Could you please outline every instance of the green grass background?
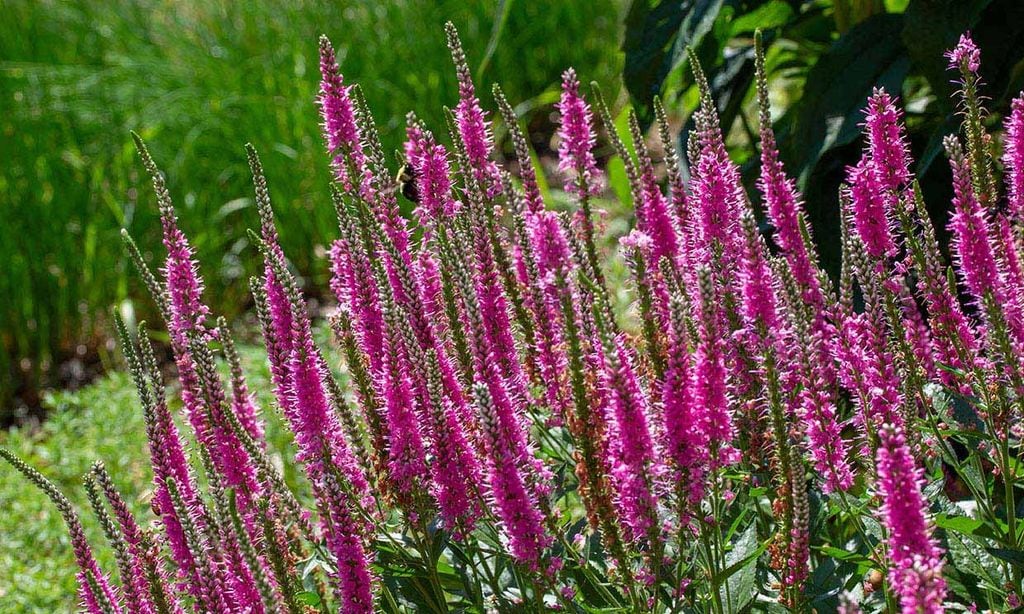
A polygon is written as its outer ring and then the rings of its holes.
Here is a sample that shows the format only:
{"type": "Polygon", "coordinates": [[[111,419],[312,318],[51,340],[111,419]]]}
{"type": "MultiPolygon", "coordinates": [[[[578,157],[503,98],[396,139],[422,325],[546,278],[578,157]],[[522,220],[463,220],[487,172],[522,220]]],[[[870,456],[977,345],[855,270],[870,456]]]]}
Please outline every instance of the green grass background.
{"type": "Polygon", "coordinates": [[[0,423],[18,409],[13,394],[33,405],[39,391],[60,381],[58,367],[72,357],[107,359],[108,308],[126,297],[141,297],[141,289],[124,257],[117,231],[126,226],[144,249],[160,256],[156,208],[127,133],[138,129],[165,172],[185,229],[197,248],[207,282],[209,302],[231,318],[247,309],[245,280],[257,261],[243,231],[258,224],[242,145],[251,140],[262,152],[286,250],[300,271],[324,287],[323,251],[335,235],[334,217],[327,198],[329,177],[314,102],[318,83],[317,36],[325,32],[336,45],[346,78],[363,86],[389,152],[399,147],[406,111],[413,109],[436,130],[443,126],[442,107],[456,102],[455,77],[443,34],[443,23],[451,19],[460,30],[482,95],[489,104],[491,83],[499,81],[527,119],[544,123],[562,69],[574,65],[584,81],[597,80],[613,96],[618,90],[622,61],[618,46],[624,0],[574,0],[551,2],[524,0],[366,0],[320,1],[7,0],[0,5],[0,287],[0,423]]]}
{"type": "MultiPolygon", "coordinates": [[[[45,401],[52,415],[41,427],[0,431],[0,446],[10,449],[56,484],[75,505],[102,568],[117,577],[113,554],[90,508],[81,480],[95,460],[102,460],[139,520],[148,524],[154,517],[148,506],[152,481],[142,410],[130,377],[124,372],[114,372],[78,392],[48,394],[45,401]]],[[[0,613],[74,611],[76,604],[76,568],[67,531],[59,512],[42,492],[5,463],[0,471],[0,613]]],[[[289,459],[293,458],[292,437],[274,412],[268,409],[263,412],[270,448],[286,470],[286,479],[301,491],[301,481],[289,459]]],[[[265,353],[253,346],[242,346],[242,355],[250,383],[264,408],[271,408],[265,353]]],[[[181,435],[189,442],[190,428],[180,423],[181,435]]]]}

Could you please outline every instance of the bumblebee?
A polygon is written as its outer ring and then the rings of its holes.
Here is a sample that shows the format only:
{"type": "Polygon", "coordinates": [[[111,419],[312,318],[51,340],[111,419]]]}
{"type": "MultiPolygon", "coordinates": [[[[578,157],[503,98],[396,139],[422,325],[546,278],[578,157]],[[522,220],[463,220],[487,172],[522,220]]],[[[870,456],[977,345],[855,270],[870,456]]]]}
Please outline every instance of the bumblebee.
{"type": "Polygon", "coordinates": [[[419,204],[420,196],[418,188],[416,175],[413,169],[408,163],[404,155],[400,152],[395,152],[400,165],[394,180],[397,192],[412,203],[419,204]]]}

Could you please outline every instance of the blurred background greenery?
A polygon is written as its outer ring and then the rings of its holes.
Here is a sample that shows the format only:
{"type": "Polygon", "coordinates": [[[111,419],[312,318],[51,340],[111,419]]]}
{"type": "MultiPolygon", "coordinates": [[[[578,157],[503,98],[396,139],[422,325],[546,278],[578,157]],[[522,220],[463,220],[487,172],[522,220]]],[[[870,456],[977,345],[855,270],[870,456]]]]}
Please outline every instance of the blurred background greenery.
{"type": "MultiPolygon", "coordinates": [[[[836,193],[846,165],[856,162],[863,101],[879,85],[901,96],[919,173],[933,214],[943,229],[949,189],[947,164],[940,163],[941,138],[957,127],[950,74],[941,53],[971,29],[983,52],[982,74],[995,128],[1011,97],[1024,88],[1024,2],[1015,0],[479,0],[208,1],[176,0],[7,0],[0,5],[0,392],[0,426],[42,413],[41,392],[49,388],[75,388],[111,365],[107,315],[112,306],[143,293],[120,248],[118,230],[125,226],[154,259],[160,255],[156,206],[127,135],[131,128],[141,132],[166,174],[182,220],[201,260],[211,305],[230,318],[248,311],[246,280],[256,264],[243,229],[257,224],[242,146],[251,140],[263,154],[286,251],[314,291],[325,287],[324,249],[335,236],[333,210],[326,204],[329,175],[314,102],[318,85],[317,36],[324,32],[335,42],[347,81],[361,83],[382,130],[387,152],[400,147],[406,112],[413,109],[436,130],[443,126],[443,106],[455,104],[456,84],[442,29],[448,19],[459,28],[486,108],[492,83],[500,82],[527,126],[542,163],[550,162],[553,108],[561,70],[574,65],[584,82],[599,82],[622,124],[629,107],[649,122],[652,96],[662,94],[680,132],[679,150],[685,151],[686,121],[697,100],[684,50],[693,47],[709,75],[733,154],[751,188],[757,172],[752,36],[757,27],[765,31],[774,116],[784,159],[804,190],[825,265],[834,271],[838,260],[836,193]]],[[[628,224],[630,203],[621,162],[606,154],[614,223],[628,224]]],[[[149,300],[134,301],[146,318],[149,300]]]]}
{"type": "MultiPolygon", "coordinates": [[[[448,19],[459,27],[486,109],[492,82],[500,82],[528,127],[542,164],[551,169],[552,110],[562,69],[574,65],[584,82],[597,80],[613,105],[620,131],[630,108],[649,121],[651,96],[664,95],[685,152],[686,120],[697,102],[684,51],[693,46],[710,77],[731,151],[751,187],[756,173],[756,110],[752,85],[752,33],[760,26],[771,46],[768,56],[773,114],[784,158],[804,191],[826,267],[836,266],[836,193],[845,166],[857,161],[862,107],[873,86],[883,85],[903,99],[913,151],[935,221],[943,228],[948,200],[948,171],[937,146],[958,124],[942,52],[970,28],[983,51],[982,74],[994,129],[1024,80],[1024,1],[1012,0],[426,0],[313,2],[197,0],[4,0],[0,2],[0,442],[32,463],[82,505],[80,477],[94,459],[103,458],[137,510],[144,511],[150,480],[140,411],[128,378],[115,372],[76,393],[44,391],[81,386],[115,363],[106,313],[131,298],[143,318],[150,304],[123,254],[118,229],[127,227],[154,263],[162,256],[155,202],[127,135],[132,128],[142,133],[166,174],[185,230],[196,246],[208,288],[207,299],[218,314],[236,317],[250,310],[245,281],[258,261],[243,230],[258,224],[242,145],[251,140],[263,154],[285,250],[314,293],[325,286],[324,249],[335,236],[334,216],[327,197],[329,176],[314,101],[318,84],[317,36],[325,32],[336,45],[347,81],[363,85],[389,151],[400,145],[405,113],[412,108],[436,130],[442,125],[442,107],[456,102],[456,84],[442,29],[448,19]],[[3,426],[46,411],[51,419],[3,431],[3,426]]],[[[71,554],[59,516],[42,495],[0,471],[0,612],[70,611],[74,606],[71,554]]],[[[621,235],[630,224],[631,204],[622,163],[604,149],[600,157],[609,178],[609,236],[621,235]]],[[[243,347],[255,390],[267,399],[265,362],[259,349],[243,347]]],[[[287,459],[290,439],[271,412],[266,412],[272,448],[287,459]]],[[[101,543],[97,524],[85,513],[86,530],[101,543]]],[[[110,551],[102,547],[100,556],[109,569],[110,551]]],[[[550,195],[562,203],[555,180],[550,195]]]]}
{"type": "Polygon", "coordinates": [[[323,32],[333,40],[347,81],[360,83],[381,126],[387,152],[400,147],[406,112],[413,109],[434,128],[443,126],[442,108],[457,101],[456,82],[442,27],[448,19],[458,26],[484,98],[497,79],[525,116],[550,112],[561,70],[574,65],[584,79],[601,81],[614,96],[622,66],[618,44],[623,0],[555,2],[456,0],[259,2],[135,0],[6,0],[0,4],[0,340],[0,425],[39,407],[41,389],[73,386],[104,366],[109,308],[127,296],[142,296],[117,234],[126,226],[145,250],[159,249],[158,218],[147,178],[142,175],[127,131],[140,131],[166,174],[185,229],[198,251],[212,304],[230,318],[247,309],[247,279],[258,259],[247,253],[246,228],[258,224],[242,145],[251,140],[262,153],[281,227],[283,245],[300,272],[323,282],[323,249],[335,236],[334,213],[327,204],[329,175],[314,102],[318,85],[317,37],[323,32]]]}

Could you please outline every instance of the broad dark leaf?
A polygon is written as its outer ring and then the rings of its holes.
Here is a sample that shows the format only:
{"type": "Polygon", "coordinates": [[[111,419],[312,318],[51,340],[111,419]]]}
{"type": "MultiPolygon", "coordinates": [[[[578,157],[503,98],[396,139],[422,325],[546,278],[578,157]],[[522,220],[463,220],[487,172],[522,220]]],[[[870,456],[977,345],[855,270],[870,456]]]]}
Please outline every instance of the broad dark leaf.
{"type": "Polygon", "coordinates": [[[990,547],[985,549],[993,556],[1009,563],[1019,570],[1024,570],[1024,553],[1019,550],[1015,550],[1002,548],[994,548],[990,547]]]}
{"type": "Polygon", "coordinates": [[[851,143],[859,134],[866,102],[875,87],[883,87],[892,92],[899,93],[910,64],[900,37],[904,20],[899,14],[883,14],[874,16],[859,24],[838,40],[822,55],[809,73],[801,101],[798,105],[790,138],[789,152],[797,152],[791,157],[798,162],[796,169],[802,183],[811,174],[821,157],[832,148],[851,143]]]}
{"type": "Polygon", "coordinates": [[[733,549],[726,556],[727,567],[718,573],[715,581],[722,586],[723,598],[727,587],[733,601],[733,611],[741,611],[753,597],[753,593],[757,558],[767,549],[767,543],[758,544],[757,538],[756,523],[752,523],[747,528],[737,539],[733,545],[733,549]]]}
{"type": "Polygon", "coordinates": [[[711,29],[725,0],[634,0],[626,18],[623,46],[625,61],[623,80],[634,102],[641,121],[646,125],[651,119],[650,101],[660,93],[663,82],[670,71],[684,61],[687,47],[696,48],[711,29]]]}

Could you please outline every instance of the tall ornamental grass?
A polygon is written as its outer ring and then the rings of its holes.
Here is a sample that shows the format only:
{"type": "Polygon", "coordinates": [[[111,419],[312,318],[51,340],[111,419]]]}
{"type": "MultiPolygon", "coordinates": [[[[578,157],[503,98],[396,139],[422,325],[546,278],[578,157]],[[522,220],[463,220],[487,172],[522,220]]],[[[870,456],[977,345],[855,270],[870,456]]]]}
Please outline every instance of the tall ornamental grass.
{"type": "Polygon", "coordinates": [[[1005,120],[1001,159],[994,157],[977,74],[981,54],[966,34],[948,55],[964,117],[962,132],[944,141],[953,179],[952,266],[940,249],[912,173],[898,99],[877,89],[865,108],[863,154],[841,189],[843,270],[835,281],[820,269],[800,198],[778,157],[758,39],[761,164],[758,208],[741,187],[739,169],[728,157],[708,85],[694,56],[692,66],[702,94],[684,165],[674,152],[664,109],[656,104],[657,146],[647,142],[635,117],[629,121],[631,149],[616,131],[599,91],[586,96],[574,71],[566,70],[558,104],[559,170],[577,207],[566,214],[546,208],[525,137],[500,87],[492,98],[510,129],[518,164],[515,176],[495,163],[490,125],[453,26],[446,31],[458,78],[459,101],[436,134],[410,113],[397,186],[361,88],[342,79],[330,41],[321,38],[319,107],[334,180],[332,191],[340,232],[330,249],[332,328],[345,357],[345,383],[336,379],[315,339],[306,300],[279,241],[265,175],[254,147],[247,148],[262,225],[249,235],[262,257],[262,273],[250,280],[277,398],[273,413],[254,406],[227,327],[203,301],[203,280],[162,174],[140,138],[135,141],[158,203],[166,258],[155,272],[126,233],[125,244],[168,330],[184,412],[181,422],[170,412],[163,370],[144,325],[134,332],[118,320],[122,351],[142,399],[153,472],[153,521],[135,519],[101,463],[84,478],[89,498],[116,554],[117,577],[98,566],[73,507],[49,481],[6,451],[0,453],[55,501],[72,535],[82,605],[89,613],[463,611],[654,611],[659,612],[822,611],[927,613],[1017,607],[1022,590],[1022,529],[1017,515],[1024,360],[1024,96],[1005,120]],[[636,211],[636,225],[611,257],[600,248],[601,217],[591,208],[604,180],[594,158],[600,127],[625,163],[636,211]],[[266,419],[287,422],[305,483],[287,485],[263,438],[266,419]],[[612,256],[626,260],[634,316],[617,313],[605,271],[612,256]],[[399,189],[417,202],[414,226],[397,212],[399,189]],[[218,354],[231,366],[229,382],[215,368],[218,354]]]}

